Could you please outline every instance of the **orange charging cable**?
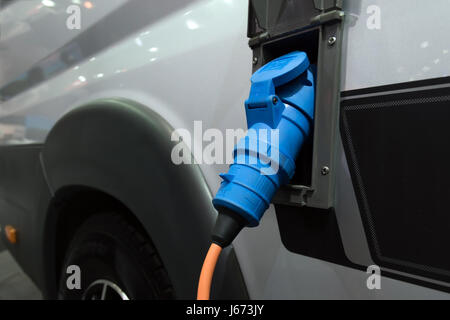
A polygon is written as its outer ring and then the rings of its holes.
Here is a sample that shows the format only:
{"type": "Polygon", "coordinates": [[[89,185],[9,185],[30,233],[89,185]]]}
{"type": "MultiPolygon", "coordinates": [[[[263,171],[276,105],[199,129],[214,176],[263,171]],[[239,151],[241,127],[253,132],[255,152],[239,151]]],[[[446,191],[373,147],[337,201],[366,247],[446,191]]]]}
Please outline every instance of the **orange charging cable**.
{"type": "Polygon", "coordinates": [[[215,268],[222,249],[218,244],[212,243],[204,261],[199,280],[197,296],[197,300],[209,300],[212,280],[215,268]]]}

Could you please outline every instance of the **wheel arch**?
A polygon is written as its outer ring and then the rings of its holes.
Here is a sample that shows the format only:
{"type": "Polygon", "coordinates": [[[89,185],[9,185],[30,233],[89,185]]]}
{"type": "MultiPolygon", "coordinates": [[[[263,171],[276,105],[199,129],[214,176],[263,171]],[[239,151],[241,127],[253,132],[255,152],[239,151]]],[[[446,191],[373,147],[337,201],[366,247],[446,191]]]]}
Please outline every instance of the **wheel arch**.
{"type": "MultiPolygon", "coordinates": [[[[42,152],[42,160],[47,181],[53,195],[52,205],[49,209],[46,226],[47,244],[57,240],[53,228],[57,228],[59,195],[71,188],[86,188],[102,194],[122,205],[130,212],[143,227],[156,247],[168,272],[178,298],[194,298],[199,271],[210,242],[210,233],[215,219],[216,213],[211,203],[211,195],[198,165],[175,166],[170,159],[171,151],[176,142],[171,141],[172,127],[160,116],[145,106],[130,100],[114,98],[98,100],[73,110],[60,119],[49,133],[42,152]]],[[[223,259],[224,269],[223,278],[233,277],[235,283],[228,285],[223,279],[219,295],[229,297],[248,297],[234,252],[230,251],[223,259]]]]}

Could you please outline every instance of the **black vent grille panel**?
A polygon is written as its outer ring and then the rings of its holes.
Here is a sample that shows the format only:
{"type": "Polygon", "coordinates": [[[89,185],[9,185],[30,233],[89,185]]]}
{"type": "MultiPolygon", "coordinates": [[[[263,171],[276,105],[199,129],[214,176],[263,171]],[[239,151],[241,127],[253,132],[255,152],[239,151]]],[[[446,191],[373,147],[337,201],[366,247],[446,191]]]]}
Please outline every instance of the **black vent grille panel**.
{"type": "Polygon", "coordinates": [[[374,260],[381,266],[450,282],[450,88],[440,88],[427,90],[417,89],[412,92],[386,95],[380,94],[365,98],[343,100],[341,118],[341,132],[360,209],[374,260]]]}

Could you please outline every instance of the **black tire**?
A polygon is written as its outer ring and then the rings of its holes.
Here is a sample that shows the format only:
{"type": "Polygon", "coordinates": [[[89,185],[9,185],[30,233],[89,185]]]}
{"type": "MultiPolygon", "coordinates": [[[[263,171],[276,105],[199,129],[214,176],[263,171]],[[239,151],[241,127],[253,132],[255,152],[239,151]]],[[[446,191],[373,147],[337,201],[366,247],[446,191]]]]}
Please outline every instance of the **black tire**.
{"type": "Polygon", "coordinates": [[[155,248],[148,237],[124,219],[121,215],[114,213],[101,213],[88,218],[78,230],[70,243],[61,272],[59,287],[59,298],[64,300],[97,299],[102,286],[106,283],[112,283],[117,286],[108,287],[105,299],[118,299],[122,298],[114,288],[118,288],[130,299],[174,299],[174,292],[167,273],[155,248]],[[72,275],[67,273],[67,268],[72,265],[80,266],[81,274],[81,289],[69,289],[67,285],[67,279],[72,275]]]}

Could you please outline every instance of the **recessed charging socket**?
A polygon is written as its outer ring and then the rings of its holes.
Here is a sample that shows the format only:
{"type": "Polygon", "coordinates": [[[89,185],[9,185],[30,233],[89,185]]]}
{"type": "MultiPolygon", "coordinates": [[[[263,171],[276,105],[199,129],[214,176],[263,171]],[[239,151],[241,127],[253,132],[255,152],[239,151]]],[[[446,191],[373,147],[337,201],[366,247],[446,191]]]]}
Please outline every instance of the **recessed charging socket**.
{"type": "MultiPolygon", "coordinates": [[[[316,65],[318,60],[318,53],[320,28],[316,28],[305,32],[300,32],[283,37],[274,41],[270,41],[262,45],[262,50],[266,61],[268,62],[278,57],[293,51],[301,51],[306,53],[312,65],[316,65]]],[[[291,185],[296,186],[300,186],[311,189],[312,177],[313,145],[314,138],[312,133],[311,135],[305,143],[296,161],[296,172],[291,182],[291,185]]]]}
{"type": "Polygon", "coordinates": [[[317,64],[318,56],[319,38],[320,28],[316,27],[316,28],[302,32],[299,32],[281,37],[264,43],[261,46],[265,64],[279,57],[294,51],[302,51],[307,54],[311,64],[317,64]]]}
{"type": "MultiPolygon", "coordinates": [[[[262,44],[259,48],[259,61],[258,65],[264,65],[277,58],[293,51],[301,51],[306,53],[311,64],[316,66],[318,59],[319,40],[320,34],[320,28],[318,27],[313,29],[288,35],[262,44]]],[[[313,151],[314,143],[314,133],[312,133],[305,142],[297,159],[296,164],[296,172],[289,186],[280,190],[275,199],[275,201],[287,202],[294,205],[301,205],[306,204],[306,200],[301,199],[293,200],[291,196],[293,190],[297,193],[301,191],[306,193],[300,197],[305,197],[307,193],[312,190],[313,151]]]]}
{"type": "Polygon", "coordinates": [[[282,204],[296,206],[306,206],[314,208],[327,209],[334,206],[335,171],[334,171],[339,122],[340,80],[340,67],[342,43],[342,26],[339,13],[336,17],[321,23],[322,16],[313,21],[318,21],[302,29],[271,37],[270,34],[262,34],[250,40],[250,45],[253,50],[253,63],[254,71],[276,58],[293,51],[302,51],[307,53],[310,63],[316,66],[316,84],[314,132],[305,143],[296,161],[296,172],[290,184],[280,189],[273,200],[274,204],[282,204]]]}

